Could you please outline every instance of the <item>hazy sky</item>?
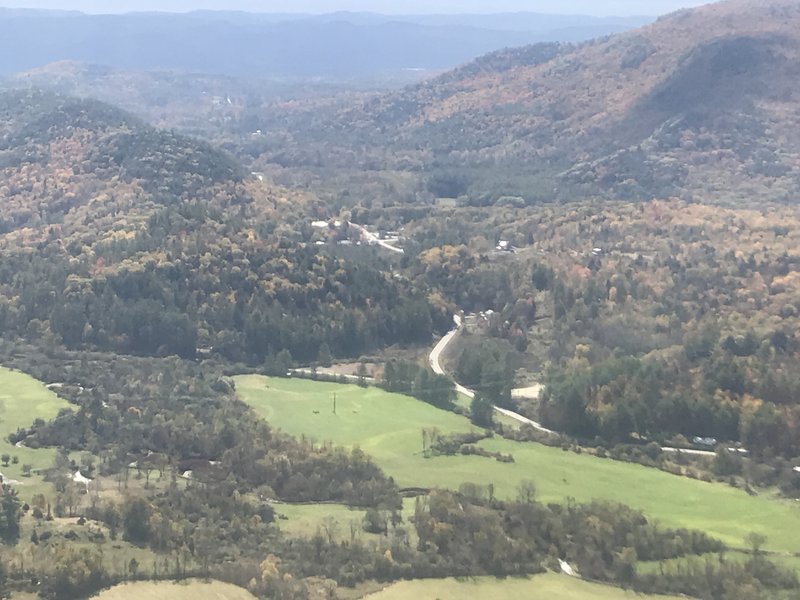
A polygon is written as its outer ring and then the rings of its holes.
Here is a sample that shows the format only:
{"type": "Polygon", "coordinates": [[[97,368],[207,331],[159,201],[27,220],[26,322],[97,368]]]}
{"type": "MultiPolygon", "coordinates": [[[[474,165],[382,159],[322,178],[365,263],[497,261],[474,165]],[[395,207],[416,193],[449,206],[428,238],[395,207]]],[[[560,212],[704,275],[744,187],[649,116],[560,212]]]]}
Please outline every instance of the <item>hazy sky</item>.
{"type": "Polygon", "coordinates": [[[516,11],[540,12],[557,14],[618,15],[658,15],[685,7],[696,6],[709,2],[705,0],[0,0],[0,6],[24,8],[72,9],[96,13],[122,12],[152,10],[181,12],[198,9],[239,10],[266,12],[302,12],[323,13],[341,10],[389,13],[482,13],[516,11]]]}

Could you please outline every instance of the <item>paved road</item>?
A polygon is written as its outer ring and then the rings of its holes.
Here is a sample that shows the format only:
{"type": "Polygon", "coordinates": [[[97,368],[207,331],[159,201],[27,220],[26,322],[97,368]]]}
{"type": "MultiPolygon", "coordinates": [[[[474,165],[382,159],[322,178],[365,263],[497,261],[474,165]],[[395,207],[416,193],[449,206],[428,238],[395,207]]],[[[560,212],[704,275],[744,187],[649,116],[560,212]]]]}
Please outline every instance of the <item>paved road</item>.
{"type": "Polygon", "coordinates": [[[358,383],[363,379],[364,382],[368,384],[374,384],[376,383],[374,378],[369,376],[360,377],[356,375],[343,374],[324,369],[319,369],[315,370],[311,368],[295,368],[289,370],[287,374],[312,379],[316,376],[321,376],[325,378],[335,378],[338,380],[344,380],[350,383],[358,383]]]}
{"type": "Polygon", "coordinates": [[[440,358],[442,353],[446,348],[460,329],[461,323],[460,317],[456,315],[452,318],[456,326],[439,341],[432,350],[429,355],[429,364],[434,372],[440,375],[444,375],[445,373],[440,363],[440,358]]]}
{"type": "MultiPolygon", "coordinates": [[[[438,374],[442,375],[446,374],[440,363],[441,355],[460,330],[462,324],[460,316],[455,315],[454,320],[455,328],[449,332],[438,342],[429,355],[429,363],[433,371],[438,374]]],[[[494,410],[521,423],[530,425],[540,431],[547,433],[555,433],[540,424],[513,411],[496,406],[494,406],[494,410]]],[[[474,391],[461,385],[456,382],[455,387],[457,391],[471,398],[475,396],[474,391]]]]}
{"type": "Polygon", "coordinates": [[[398,254],[404,254],[404,250],[402,248],[398,248],[381,239],[375,234],[369,231],[364,227],[358,224],[350,222],[350,225],[360,231],[366,242],[376,244],[385,249],[398,254]]]}
{"type": "MultiPolygon", "coordinates": [[[[684,454],[700,456],[707,456],[712,457],[716,456],[716,452],[712,451],[696,450],[671,447],[662,447],[661,450],[665,452],[675,453],[679,452],[684,454]]],[[[735,451],[732,447],[730,450],[735,451]]]]}
{"type": "MultiPolygon", "coordinates": [[[[453,318],[455,327],[436,344],[429,356],[429,364],[434,372],[442,375],[446,374],[441,365],[440,359],[442,354],[458,333],[462,325],[462,319],[457,315],[453,318]]],[[[539,423],[510,410],[495,406],[493,407],[497,412],[524,424],[530,425],[541,432],[558,435],[558,433],[543,426],[539,423]]],[[[687,449],[663,446],[661,451],[673,453],[681,452],[688,455],[712,457],[716,456],[716,451],[687,449]]],[[[461,385],[456,382],[455,387],[457,391],[471,398],[475,396],[474,391],[461,385]]],[[[733,452],[747,453],[746,449],[728,448],[733,452]]]]}

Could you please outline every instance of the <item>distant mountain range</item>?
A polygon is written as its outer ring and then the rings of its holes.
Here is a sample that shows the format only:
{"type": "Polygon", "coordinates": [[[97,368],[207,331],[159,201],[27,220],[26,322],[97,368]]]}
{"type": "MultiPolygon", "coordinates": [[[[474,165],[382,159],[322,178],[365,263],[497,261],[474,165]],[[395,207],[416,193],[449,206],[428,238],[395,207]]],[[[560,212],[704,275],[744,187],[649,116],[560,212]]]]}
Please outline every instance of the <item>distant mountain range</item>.
{"type": "Polygon", "coordinates": [[[598,17],[582,15],[562,15],[527,12],[485,14],[423,14],[391,15],[367,12],[351,12],[343,11],[317,15],[311,15],[279,13],[262,13],[195,11],[187,15],[212,19],[223,19],[242,24],[291,22],[295,21],[325,23],[336,22],[346,22],[359,26],[371,26],[388,23],[407,23],[435,27],[470,27],[480,29],[500,31],[535,32],[543,34],[574,29],[602,29],[606,31],[637,27],[654,20],[654,17],[646,16],[616,17],[598,17]]]}
{"type": "Polygon", "coordinates": [[[649,17],[605,18],[532,14],[390,16],[367,13],[336,13],[325,15],[256,14],[232,12],[197,12],[184,14],[140,13],[121,15],[89,15],[68,11],[35,11],[0,8],[0,76],[25,71],[58,61],[71,60],[126,69],[152,69],[267,78],[302,79],[314,78],[333,79],[385,78],[447,70],[488,52],[507,47],[547,41],[573,42],[616,33],[644,24],[649,17]]]}

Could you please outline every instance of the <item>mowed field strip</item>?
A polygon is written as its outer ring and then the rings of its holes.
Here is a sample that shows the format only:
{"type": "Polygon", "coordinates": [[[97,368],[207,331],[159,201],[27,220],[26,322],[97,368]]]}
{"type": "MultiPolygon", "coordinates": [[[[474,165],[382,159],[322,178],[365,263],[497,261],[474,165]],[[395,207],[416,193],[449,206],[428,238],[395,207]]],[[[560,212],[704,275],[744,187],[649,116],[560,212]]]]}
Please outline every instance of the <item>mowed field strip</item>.
{"type": "Polygon", "coordinates": [[[104,591],[93,597],[93,600],[255,600],[254,596],[245,589],[229,584],[215,581],[207,582],[191,580],[179,583],[165,582],[138,582],[122,584],[104,591]]]}
{"type": "Polygon", "coordinates": [[[36,476],[24,477],[22,473],[22,465],[27,464],[31,465],[33,470],[48,468],[52,466],[56,453],[55,449],[31,449],[23,446],[17,447],[8,441],[8,436],[21,428],[29,428],[37,417],[47,421],[57,416],[59,410],[72,406],[51,391],[41,382],[26,374],[0,367],[0,453],[18,457],[19,461],[6,467],[0,465],[0,469],[6,479],[17,480],[20,484],[15,484],[22,498],[29,499],[36,493],[44,491],[50,487],[36,476]]]}
{"type": "Polygon", "coordinates": [[[467,598],[474,600],[633,600],[679,600],[674,596],[643,595],[613,587],[595,584],[561,575],[545,574],[529,578],[517,578],[497,579],[489,577],[482,577],[466,580],[447,579],[406,581],[393,584],[382,591],[364,597],[365,600],[462,600],[467,598]]]}
{"type": "Polygon", "coordinates": [[[656,469],[578,454],[533,443],[520,443],[497,438],[483,441],[480,445],[489,450],[512,454],[516,462],[507,464],[483,457],[465,456],[426,458],[422,456],[422,427],[436,427],[444,433],[466,432],[473,428],[466,418],[436,408],[410,397],[388,393],[377,388],[247,375],[236,378],[237,394],[274,427],[296,436],[304,435],[320,442],[329,441],[346,446],[360,446],[402,487],[448,488],[457,489],[462,482],[494,483],[498,497],[513,498],[520,481],[528,479],[536,483],[539,499],[545,502],[562,502],[568,498],[583,502],[600,499],[623,503],[638,509],[665,526],[702,529],[733,547],[744,547],[743,539],[750,531],[767,535],[770,551],[800,553],[800,505],[765,494],[752,496],[724,484],[709,483],[671,475],[656,469]],[[332,412],[334,394],[336,394],[337,414],[332,412]]]}

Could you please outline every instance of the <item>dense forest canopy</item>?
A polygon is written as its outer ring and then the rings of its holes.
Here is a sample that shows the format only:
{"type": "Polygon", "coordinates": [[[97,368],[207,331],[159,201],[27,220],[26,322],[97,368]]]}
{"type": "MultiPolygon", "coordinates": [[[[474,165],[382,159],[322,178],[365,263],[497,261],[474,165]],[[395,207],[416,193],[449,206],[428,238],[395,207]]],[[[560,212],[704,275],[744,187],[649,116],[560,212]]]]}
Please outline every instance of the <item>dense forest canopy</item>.
{"type": "MultiPolygon", "coordinates": [[[[409,243],[420,254],[409,267],[412,277],[435,287],[467,313],[490,311],[474,334],[465,336],[452,372],[460,383],[480,389],[483,369],[491,371],[490,382],[514,381],[502,368],[537,374],[539,381],[548,382],[541,406],[530,407],[530,416],[585,440],[603,439],[605,444],[641,438],[658,439],[709,437],[743,444],[754,451],[796,457],[798,411],[796,319],[798,314],[796,208],[781,206],[725,209],[680,201],[578,203],[530,208],[433,208],[428,215],[404,221],[409,243]],[[503,239],[517,247],[517,253],[498,252],[490,241],[503,239]]],[[[494,391],[494,401],[505,405],[502,389],[494,391]]]]}
{"type": "Polygon", "coordinates": [[[247,175],[234,158],[202,142],[171,132],[157,130],[106,104],[44,94],[18,92],[3,95],[4,165],[2,228],[2,331],[12,335],[53,335],[70,348],[91,347],[141,354],[175,354],[191,358],[199,347],[210,347],[231,359],[259,362],[284,350],[304,363],[316,360],[320,342],[326,342],[335,355],[355,357],[390,343],[427,342],[434,328],[447,320],[442,306],[434,307],[422,291],[414,291],[386,274],[380,260],[335,254],[311,244],[313,207],[298,195],[286,194],[247,175]]]}

